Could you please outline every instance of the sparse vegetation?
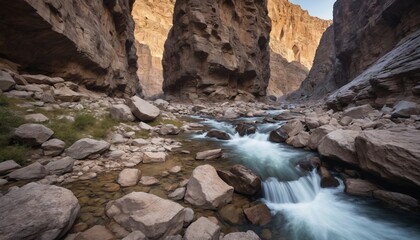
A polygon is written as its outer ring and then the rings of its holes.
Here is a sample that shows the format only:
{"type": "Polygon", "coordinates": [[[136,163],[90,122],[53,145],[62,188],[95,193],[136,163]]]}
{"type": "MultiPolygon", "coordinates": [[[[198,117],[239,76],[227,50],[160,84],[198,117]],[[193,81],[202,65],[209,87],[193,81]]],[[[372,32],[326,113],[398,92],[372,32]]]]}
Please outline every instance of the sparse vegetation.
{"type": "Polygon", "coordinates": [[[149,138],[149,132],[145,130],[140,130],[142,131],[136,131],[135,134],[135,138],[141,138],[145,139],[149,138]]]}
{"type": "Polygon", "coordinates": [[[173,120],[169,119],[165,119],[160,116],[157,118],[152,122],[148,123],[149,125],[154,127],[159,125],[166,124],[172,124],[179,128],[180,127],[184,126],[183,125],[182,121],[181,121],[177,119],[173,120]]]}

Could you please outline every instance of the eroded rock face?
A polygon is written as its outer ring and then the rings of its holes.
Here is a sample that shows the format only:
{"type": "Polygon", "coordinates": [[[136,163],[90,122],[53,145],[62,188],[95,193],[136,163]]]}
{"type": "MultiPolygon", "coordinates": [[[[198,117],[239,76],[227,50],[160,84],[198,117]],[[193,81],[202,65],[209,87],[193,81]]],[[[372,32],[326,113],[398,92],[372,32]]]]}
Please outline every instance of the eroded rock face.
{"type": "Polygon", "coordinates": [[[259,96],[265,96],[270,75],[269,66],[269,43],[271,24],[268,14],[266,1],[253,1],[249,0],[241,1],[232,0],[204,1],[195,0],[191,1],[180,0],[175,3],[173,26],[166,41],[163,62],[164,76],[163,91],[167,94],[183,98],[209,97],[220,100],[234,98],[240,90],[259,96]]]}
{"type": "Polygon", "coordinates": [[[0,25],[3,38],[0,47],[0,54],[8,59],[21,65],[22,70],[48,73],[52,76],[58,76],[85,85],[90,89],[101,90],[110,94],[121,95],[125,94],[131,95],[138,91],[137,64],[136,49],[134,43],[134,23],[131,16],[132,0],[118,1],[114,0],[100,1],[71,1],[61,0],[55,1],[20,0],[0,3],[0,14],[2,18],[0,25]]]}

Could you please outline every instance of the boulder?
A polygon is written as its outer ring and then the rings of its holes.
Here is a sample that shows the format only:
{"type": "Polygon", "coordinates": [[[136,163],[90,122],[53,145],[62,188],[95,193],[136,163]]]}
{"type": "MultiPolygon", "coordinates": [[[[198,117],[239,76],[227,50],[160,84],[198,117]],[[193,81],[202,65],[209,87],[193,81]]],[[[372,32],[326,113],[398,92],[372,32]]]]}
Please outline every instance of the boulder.
{"type": "Polygon", "coordinates": [[[22,91],[12,90],[10,91],[5,93],[6,96],[11,97],[18,98],[29,99],[33,97],[34,95],[34,93],[32,92],[22,91]]]}
{"type": "Polygon", "coordinates": [[[127,104],[131,110],[135,117],[142,121],[152,121],[156,119],[160,114],[160,112],[159,108],[158,108],[146,101],[137,96],[133,96],[128,100],[127,104]]]}
{"type": "Polygon", "coordinates": [[[47,141],[42,144],[41,147],[43,149],[45,157],[46,156],[57,156],[61,154],[64,151],[66,143],[61,140],[55,138],[47,141]]]}
{"type": "Polygon", "coordinates": [[[186,194],[184,200],[193,205],[201,208],[210,209],[216,209],[223,206],[232,201],[232,198],[234,189],[223,181],[217,174],[216,169],[210,165],[202,165],[195,168],[189,181],[187,185],[187,189],[186,194]]]}
{"type": "Polygon", "coordinates": [[[12,77],[9,73],[2,71],[0,71],[0,91],[8,91],[14,88],[16,84],[15,80],[12,77]]]}
{"type": "Polygon", "coordinates": [[[61,86],[60,88],[57,88],[53,90],[54,97],[56,100],[60,100],[64,102],[77,102],[81,100],[82,95],[76,92],[65,86],[61,86]]]}
{"type": "Polygon", "coordinates": [[[321,162],[319,158],[314,156],[307,159],[300,160],[297,165],[302,169],[306,171],[311,171],[315,168],[319,168],[321,166],[321,162]]]}
{"type": "Polygon", "coordinates": [[[271,222],[272,217],[270,211],[266,205],[262,203],[261,203],[249,208],[246,208],[244,211],[246,217],[253,225],[257,225],[262,226],[266,225],[270,222],[271,222]]]}
{"type": "Polygon", "coordinates": [[[285,124],[280,127],[286,132],[289,137],[292,137],[298,134],[303,131],[304,131],[304,127],[300,120],[296,119],[292,119],[294,120],[290,120],[285,124]]]}
{"type": "Polygon", "coordinates": [[[293,146],[293,147],[300,148],[306,147],[306,146],[308,143],[310,136],[311,135],[307,132],[305,132],[303,131],[297,135],[289,138],[290,139],[287,139],[286,143],[293,146]]]}
{"type": "Polygon", "coordinates": [[[168,195],[169,198],[176,201],[183,199],[185,194],[186,188],[184,187],[180,187],[182,188],[178,188],[173,191],[173,192],[168,195]]]}
{"type": "Polygon", "coordinates": [[[397,117],[408,118],[412,115],[419,115],[420,113],[420,109],[417,103],[406,101],[399,101],[394,107],[392,113],[392,117],[397,118],[397,117]]]}
{"type": "Polygon", "coordinates": [[[223,154],[222,149],[212,149],[214,150],[210,150],[199,152],[197,153],[195,159],[198,160],[210,160],[220,158],[222,155],[223,154]]]}
{"type": "Polygon", "coordinates": [[[350,117],[354,119],[362,119],[366,117],[368,117],[369,113],[370,113],[374,110],[370,104],[367,104],[359,106],[353,107],[352,107],[345,109],[343,113],[343,117],[350,117]]]}
{"type": "Polygon", "coordinates": [[[211,130],[207,132],[206,137],[215,138],[216,138],[220,140],[230,140],[231,138],[229,134],[225,132],[217,130],[211,130]]]}
{"type": "Polygon", "coordinates": [[[115,238],[110,230],[108,230],[105,226],[101,225],[96,225],[77,235],[74,240],[111,240],[115,239],[115,238]]]}
{"type": "Polygon", "coordinates": [[[93,154],[100,154],[104,152],[110,148],[110,144],[105,141],[101,140],[96,140],[88,138],[84,138],[77,141],[71,146],[65,150],[65,153],[69,156],[75,159],[80,160],[84,159],[88,157],[93,154]]]}
{"type": "Polygon", "coordinates": [[[155,105],[162,109],[166,109],[169,105],[170,103],[162,99],[156,99],[154,102],[155,105]]]}
{"type": "Polygon", "coordinates": [[[118,105],[113,105],[110,110],[111,117],[117,120],[122,121],[130,121],[130,122],[135,120],[135,118],[131,111],[131,110],[127,105],[123,104],[116,104],[118,105]]]}
{"type": "Polygon", "coordinates": [[[229,171],[217,170],[219,177],[225,181],[229,185],[234,187],[234,191],[247,195],[253,195],[257,193],[261,190],[261,179],[254,173],[249,169],[242,165],[237,164],[232,167],[229,171]]]}
{"type": "Polygon", "coordinates": [[[395,192],[393,192],[382,190],[374,190],[373,193],[373,197],[385,203],[391,207],[397,208],[408,211],[412,211],[418,208],[418,200],[408,195],[395,192]]]}
{"type": "Polygon", "coordinates": [[[16,129],[14,133],[14,136],[17,140],[29,145],[34,146],[40,145],[47,141],[54,133],[52,130],[42,125],[38,124],[23,124],[16,129]]]}
{"type": "Polygon", "coordinates": [[[269,141],[278,143],[282,143],[286,141],[287,140],[289,136],[288,135],[284,129],[280,127],[280,128],[277,129],[270,132],[269,137],[269,141]]]}
{"type": "Polygon", "coordinates": [[[5,174],[13,170],[20,168],[21,166],[18,164],[13,160],[6,160],[8,161],[0,162],[0,175],[1,175],[5,174]]]}
{"type": "Polygon", "coordinates": [[[48,122],[49,120],[50,119],[43,114],[39,113],[36,114],[32,114],[26,115],[24,117],[26,121],[35,123],[39,123],[48,122]]]}
{"type": "Polygon", "coordinates": [[[399,129],[389,130],[370,130],[362,132],[355,140],[355,147],[360,164],[360,167],[364,170],[376,175],[394,184],[420,189],[420,166],[419,162],[420,156],[420,130],[409,129],[397,130],[399,129]]]}
{"type": "Polygon", "coordinates": [[[225,235],[221,240],[261,240],[257,234],[251,230],[246,231],[248,232],[236,232],[230,233],[225,235]]]}
{"type": "Polygon", "coordinates": [[[143,163],[158,163],[165,162],[167,154],[163,152],[145,152],[143,156],[143,163]]]}
{"type": "Polygon", "coordinates": [[[133,192],[119,199],[108,203],[106,209],[106,214],[126,229],[130,231],[140,231],[145,234],[148,239],[164,239],[166,236],[178,234],[182,230],[185,214],[184,208],[179,204],[169,200],[163,199],[152,194],[141,192],[133,192]]]}
{"type": "Polygon", "coordinates": [[[160,183],[158,179],[152,176],[142,176],[140,180],[140,184],[147,186],[158,185],[160,183]]]}
{"type": "Polygon", "coordinates": [[[331,174],[328,169],[327,169],[324,167],[320,167],[319,170],[319,174],[321,178],[320,185],[323,188],[330,188],[339,186],[339,181],[333,176],[331,174]]]}
{"type": "Polygon", "coordinates": [[[324,137],[321,141],[318,147],[319,153],[323,156],[337,159],[349,164],[356,165],[356,167],[359,163],[359,159],[358,161],[355,148],[354,142],[355,144],[355,138],[359,135],[359,131],[345,130],[336,130],[331,132],[324,137]]]}
{"type": "Polygon", "coordinates": [[[72,226],[80,210],[80,206],[77,199],[71,191],[61,187],[49,185],[45,185],[36,183],[30,183],[18,189],[11,191],[1,198],[0,211],[3,215],[0,219],[0,239],[8,240],[21,239],[59,239],[63,237],[72,226]]]}
{"type": "Polygon", "coordinates": [[[348,126],[353,120],[353,118],[349,116],[344,116],[344,118],[343,116],[339,122],[340,125],[344,126],[348,126]]]}
{"type": "Polygon", "coordinates": [[[61,175],[65,173],[72,172],[75,161],[76,160],[70,157],[64,157],[66,158],[58,159],[54,160],[50,162],[45,166],[46,168],[49,172],[49,174],[53,175],[51,174],[61,175]]]}
{"type": "Polygon", "coordinates": [[[227,119],[235,119],[239,117],[239,114],[237,113],[235,108],[227,108],[224,112],[224,113],[223,117],[227,119]]]}
{"type": "Polygon", "coordinates": [[[194,222],[189,226],[185,232],[184,239],[185,240],[219,240],[221,228],[216,224],[209,220],[208,218],[204,217],[200,217],[199,219],[194,222]]]}
{"type": "Polygon", "coordinates": [[[316,117],[305,117],[305,122],[306,126],[310,129],[314,129],[319,127],[320,126],[319,119],[316,117]]]}
{"type": "Polygon", "coordinates": [[[239,134],[241,136],[243,136],[253,134],[256,132],[256,126],[248,123],[241,123],[237,125],[235,129],[239,134]]]}
{"type": "Polygon", "coordinates": [[[223,220],[231,224],[238,225],[238,224],[242,224],[244,221],[244,216],[242,208],[233,204],[228,204],[219,209],[219,215],[222,219],[223,220]]]}
{"type": "Polygon", "coordinates": [[[32,164],[14,171],[7,176],[11,179],[20,180],[39,179],[43,178],[48,175],[48,170],[38,162],[36,162],[32,164]]]}
{"type": "Polygon", "coordinates": [[[123,169],[119,174],[117,179],[117,183],[121,185],[123,187],[136,186],[140,178],[141,174],[140,170],[136,169],[130,169],[126,168],[128,169],[123,169]]]}
{"type": "Polygon", "coordinates": [[[161,126],[157,132],[161,135],[178,135],[180,133],[180,129],[174,125],[172,124],[165,124],[161,126]]]}
{"type": "Polygon", "coordinates": [[[373,191],[381,189],[378,186],[368,181],[360,179],[347,178],[345,181],[345,192],[352,195],[361,196],[372,197],[373,195],[373,191]]]}

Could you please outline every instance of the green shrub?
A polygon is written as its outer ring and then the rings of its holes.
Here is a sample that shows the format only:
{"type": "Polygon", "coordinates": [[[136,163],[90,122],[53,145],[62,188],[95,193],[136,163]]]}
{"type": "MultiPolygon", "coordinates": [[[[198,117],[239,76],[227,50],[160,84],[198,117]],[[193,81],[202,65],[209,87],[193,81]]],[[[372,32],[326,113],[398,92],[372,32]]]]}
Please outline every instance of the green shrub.
{"type": "Polygon", "coordinates": [[[183,125],[182,121],[176,119],[174,120],[168,119],[164,119],[160,116],[157,118],[152,122],[148,123],[149,125],[154,127],[163,124],[172,124],[179,128],[180,127],[184,126],[183,125]]]}
{"type": "Polygon", "coordinates": [[[9,145],[11,146],[6,146],[0,147],[0,162],[2,162],[6,160],[13,160],[22,165],[24,165],[27,159],[29,150],[30,150],[29,147],[17,145],[9,145]]]}
{"type": "Polygon", "coordinates": [[[86,113],[76,114],[75,120],[73,123],[73,125],[76,129],[81,130],[86,130],[90,127],[95,125],[97,121],[97,119],[91,114],[86,113]]]}

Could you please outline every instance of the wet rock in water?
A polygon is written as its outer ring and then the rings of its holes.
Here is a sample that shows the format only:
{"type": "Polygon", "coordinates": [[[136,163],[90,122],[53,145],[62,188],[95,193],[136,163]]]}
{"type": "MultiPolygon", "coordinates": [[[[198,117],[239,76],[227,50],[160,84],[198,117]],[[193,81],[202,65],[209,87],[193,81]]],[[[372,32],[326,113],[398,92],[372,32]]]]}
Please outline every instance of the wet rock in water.
{"type": "Polygon", "coordinates": [[[284,129],[280,127],[280,128],[277,129],[270,132],[269,139],[269,141],[278,143],[282,143],[286,141],[287,140],[289,136],[288,135],[284,129]]]}
{"type": "Polygon", "coordinates": [[[336,130],[338,129],[334,126],[330,125],[324,125],[312,131],[312,132],[310,135],[307,146],[313,150],[315,150],[318,148],[319,144],[324,137],[331,132],[336,130]]]}
{"type": "Polygon", "coordinates": [[[167,154],[163,152],[145,152],[143,156],[143,163],[160,163],[165,162],[167,154]]]}
{"type": "Polygon", "coordinates": [[[183,199],[185,194],[186,188],[184,187],[180,187],[182,188],[178,188],[173,191],[173,192],[168,195],[169,198],[176,201],[183,199]]]}
{"type": "Polygon", "coordinates": [[[264,226],[270,222],[271,222],[272,217],[270,211],[266,205],[262,203],[246,209],[245,208],[244,212],[247,219],[254,225],[264,226]]]}
{"type": "Polygon", "coordinates": [[[132,112],[139,120],[144,121],[152,121],[156,119],[160,114],[160,112],[159,108],[158,108],[146,101],[137,96],[133,96],[128,100],[128,104],[127,104],[130,108],[132,112]]]}
{"type": "Polygon", "coordinates": [[[123,104],[116,104],[118,105],[113,105],[110,110],[110,114],[112,118],[113,118],[120,121],[134,121],[135,119],[134,115],[132,114],[131,110],[127,105],[123,104]]]}
{"type": "Polygon", "coordinates": [[[19,180],[39,179],[43,178],[48,175],[48,170],[38,162],[36,162],[32,164],[14,171],[9,174],[8,177],[12,179],[19,180]]]}
{"type": "Polygon", "coordinates": [[[418,200],[408,195],[395,192],[393,192],[382,190],[374,190],[373,193],[373,197],[385,203],[391,207],[398,208],[403,210],[410,211],[415,210],[418,206],[418,200]]]}
{"type": "Polygon", "coordinates": [[[95,225],[89,229],[77,235],[74,240],[111,240],[115,239],[111,231],[108,230],[105,226],[101,225],[95,225]]]}
{"type": "Polygon", "coordinates": [[[214,150],[210,150],[199,152],[197,153],[195,159],[198,160],[209,160],[216,159],[221,157],[223,153],[222,154],[222,149],[212,149],[214,150]]]}
{"type": "Polygon", "coordinates": [[[220,240],[260,240],[259,236],[254,232],[250,230],[246,231],[248,232],[236,232],[227,234],[220,240]]]}
{"type": "Polygon", "coordinates": [[[235,129],[239,134],[241,136],[249,135],[252,134],[256,133],[256,126],[253,125],[248,123],[241,123],[237,125],[235,129]]]}
{"type": "Polygon", "coordinates": [[[244,216],[242,208],[238,207],[233,204],[230,204],[226,205],[219,210],[219,214],[222,218],[225,222],[226,221],[231,224],[240,224],[244,222],[244,216]]]}
{"type": "Polygon", "coordinates": [[[56,159],[50,162],[45,166],[46,168],[49,172],[49,174],[52,174],[61,175],[65,173],[72,172],[75,161],[76,160],[70,157],[66,157],[61,159],[56,159]]]}
{"type": "Polygon", "coordinates": [[[119,185],[115,183],[105,183],[102,187],[103,190],[107,192],[116,192],[120,190],[120,185],[119,185]]]}
{"type": "Polygon", "coordinates": [[[367,104],[359,106],[353,107],[352,107],[345,109],[343,113],[343,117],[350,117],[354,119],[362,119],[366,117],[368,117],[369,113],[370,113],[374,110],[370,104],[367,104]]]}
{"type": "Polygon", "coordinates": [[[295,136],[288,138],[286,141],[287,144],[291,145],[296,148],[302,148],[307,146],[310,136],[308,132],[302,131],[302,132],[295,136]]]}
{"type": "Polygon", "coordinates": [[[157,132],[161,135],[177,135],[179,134],[181,130],[179,128],[172,124],[166,124],[162,126],[161,126],[157,132]]]}
{"type": "Polygon", "coordinates": [[[419,105],[413,102],[405,101],[400,101],[395,105],[391,114],[392,114],[392,117],[397,118],[397,117],[408,118],[412,115],[418,115],[420,114],[420,110],[419,105]]]}
{"type": "Polygon", "coordinates": [[[378,186],[368,181],[360,179],[356,179],[348,178],[345,181],[345,192],[352,195],[361,196],[372,197],[373,195],[373,191],[381,189],[378,186]]]}
{"type": "Polygon", "coordinates": [[[29,145],[34,146],[40,145],[47,141],[54,133],[52,130],[42,125],[38,124],[23,124],[16,129],[14,133],[14,136],[17,140],[29,145]]]}
{"type": "Polygon", "coordinates": [[[216,138],[220,140],[230,140],[231,138],[229,134],[225,132],[217,130],[211,130],[207,132],[206,136],[212,138],[216,138]]]}
{"type": "Polygon", "coordinates": [[[142,176],[140,180],[140,183],[143,185],[148,186],[157,185],[159,184],[159,180],[157,178],[150,176],[142,176]]]}
{"type": "Polygon", "coordinates": [[[47,117],[43,114],[37,113],[38,114],[33,114],[25,115],[24,117],[26,121],[36,123],[44,123],[49,121],[49,118],[47,117]]]}
{"type": "Polygon", "coordinates": [[[360,167],[364,170],[374,174],[394,184],[409,187],[420,189],[420,166],[419,162],[420,156],[420,131],[412,129],[395,130],[389,129],[391,130],[371,130],[362,132],[355,140],[355,146],[358,158],[360,162],[360,167]]]}
{"type": "Polygon", "coordinates": [[[181,172],[182,170],[181,166],[178,165],[173,167],[168,171],[171,173],[175,174],[181,172]]]}
{"type": "Polygon", "coordinates": [[[204,240],[218,240],[220,235],[220,227],[206,218],[204,217],[200,217],[197,221],[193,222],[187,229],[184,236],[184,240],[195,240],[199,239],[204,240]]]}
{"type": "Polygon", "coordinates": [[[117,180],[118,184],[119,184],[123,187],[128,187],[137,185],[138,182],[140,178],[141,174],[140,170],[136,169],[130,169],[126,168],[128,169],[123,169],[119,174],[117,180]]]}
{"type": "Polygon", "coordinates": [[[61,140],[56,138],[55,138],[47,141],[42,144],[41,147],[43,149],[45,157],[46,156],[57,156],[61,154],[64,151],[66,143],[61,140]]]}
{"type": "Polygon", "coordinates": [[[182,230],[185,214],[184,208],[179,204],[172,201],[161,198],[151,194],[140,192],[133,192],[119,199],[112,201],[107,204],[106,211],[107,215],[129,231],[140,231],[146,235],[150,239],[164,239],[166,236],[178,234],[182,230]]]}
{"type": "Polygon", "coordinates": [[[339,186],[339,181],[333,176],[331,174],[328,169],[327,169],[324,167],[320,167],[319,172],[321,179],[321,180],[320,184],[322,188],[328,188],[335,187],[339,186]]]}
{"type": "Polygon", "coordinates": [[[323,156],[337,159],[349,164],[357,166],[359,163],[356,153],[355,146],[355,141],[356,137],[360,134],[358,131],[346,130],[336,130],[331,132],[324,137],[321,141],[318,147],[319,153],[323,156]]]}
{"type": "Polygon", "coordinates": [[[210,165],[203,165],[195,168],[189,181],[188,181],[186,194],[184,200],[193,205],[201,208],[210,209],[216,209],[225,205],[232,201],[232,198],[234,189],[223,181],[217,174],[216,169],[210,165]]]}
{"type": "Polygon", "coordinates": [[[6,160],[8,161],[0,162],[0,175],[2,175],[8,173],[13,170],[20,168],[21,166],[18,164],[13,160],[6,160]]]}
{"type": "Polygon", "coordinates": [[[75,159],[80,160],[84,159],[94,154],[100,154],[104,152],[110,148],[110,144],[102,140],[96,140],[88,138],[84,138],[77,141],[71,146],[65,150],[65,153],[69,156],[75,159]]]}
{"type": "Polygon", "coordinates": [[[321,162],[319,158],[317,157],[311,157],[308,159],[304,159],[299,161],[297,165],[302,169],[306,171],[311,171],[315,168],[317,168],[321,166],[321,162]]]}
{"type": "Polygon", "coordinates": [[[3,214],[0,220],[0,239],[59,239],[64,236],[73,224],[80,210],[80,206],[77,199],[71,191],[61,187],[34,183],[30,183],[18,189],[10,192],[1,198],[0,212],[3,214]]]}
{"type": "Polygon", "coordinates": [[[234,187],[234,191],[244,194],[249,195],[253,195],[257,193],[261,190],[261,179],[254,173],[249,169],[242,165],[237,164],[232,167],[229,171],[217,170],[218,175],[229,185],[234,187]]]}
{"type": "Polygon", "coordinates": [[[9,73],[2,71],[0,71],[0,91],[7,91],[13,89],[15,87],[16,83],[15,81],[9,73]]]}

